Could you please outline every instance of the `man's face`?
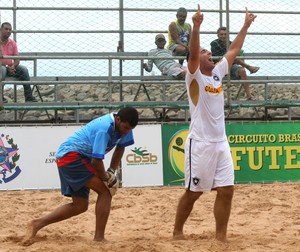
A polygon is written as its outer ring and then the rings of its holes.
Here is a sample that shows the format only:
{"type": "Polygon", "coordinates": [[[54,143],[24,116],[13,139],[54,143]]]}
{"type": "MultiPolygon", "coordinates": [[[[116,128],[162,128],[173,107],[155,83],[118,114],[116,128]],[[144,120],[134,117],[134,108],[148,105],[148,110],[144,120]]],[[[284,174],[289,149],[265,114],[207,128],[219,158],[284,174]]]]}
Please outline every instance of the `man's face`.
{"type": "Polygon", "coordinates": [[[132,126],[128,123],[130,122],[125,122],[121,121],[120,117],[118,116],[116,116],[115,121],[115,128],[118,133],[124,135],[128,134],[134,127],[130,127],[132,126]]]}
{"type": "Polygon", "coordinates": [[[226,43],[227,33],[227,31],[225,30],[220,30],[218,34],[218,38],[225,43],[226,43]]]}
{"type": "Polygon", "coordinates": [[[212,58],[212,53],[208,50],[204,48],[200,47],[200,66],[207,67],[205,68],[213,69],[215,66],[215,64],[212,58]]]}
{"type": "Polygon", "coordinates": [[[162,49],[165,47],[166,41],[165,39],[161,38],[159,38],[155,43],[157,46],[157,48],[162,49]]]}
{"type": "Polygon", "coordinates": [[[1,35],[2,39],[6,39],[9,38],[12,32],[12,29],[11,25],[5,24],[1,30],[1,35]]]}
{"type": "Polygon", "coordinates": [[[184,24],[185,21],[187,16],[187,13],[183,12],[178,12],[178,14],[176,16],[179,24],[182,24],[180,25],[184,24]]]}

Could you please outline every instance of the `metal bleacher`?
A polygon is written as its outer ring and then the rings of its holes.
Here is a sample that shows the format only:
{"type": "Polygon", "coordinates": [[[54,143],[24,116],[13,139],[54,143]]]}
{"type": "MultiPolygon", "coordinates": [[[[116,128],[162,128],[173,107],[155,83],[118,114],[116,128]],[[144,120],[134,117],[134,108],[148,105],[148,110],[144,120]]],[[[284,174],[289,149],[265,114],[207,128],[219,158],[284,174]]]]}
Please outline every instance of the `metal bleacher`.
{"type": "MultiPolygon", "coordinates": [[[[119,53],[25,53],[21,53],[19,57],[22,60],[31,60],[34,64],[34,76],[32,76],[30,82],[17,81],[13,79],[7,79],[0,83],[2,85],[9,84],[14,85],[16,91],[16,85],[31,84],[35,88],[39,96],[41,102],[31,103],[30,102],[24,103],[16,100],[12,103],[7,103],[2,105],[3,111],[29,111],[36,110],[55,111],[53,123],[57,121],[57,111],[62,111],[71,110],[76,111],[76,122],[80,121],[78,114],[78,110],[99,109],[116,110],[125,106],[132,106],[142,109],[146,108],[151,109],[157,109],[161,111],[161,116],[160,120],[165,121],[168,110],[184,110],[185,114],[185,121],[189,120],[188,111],[188,103],[185,96],[186,90],[174,100],[168,100],[166,85],[178,84],[184,86],[184,81],[178,81],[166,76],[144,76],[142,67],[144,60],[150,59],[145,52],[127,53],[121,52],[119,53]],[[37,61],[41,59],[104,59],[108,61],[109,69],[109,74],[105,76],[37,76],[37,61]],[[57,99],[57,87],[67,84],[78,84],[105,85],[109,90],[108,97],[104,101],[90,102],[62,102],[57,99]],[[112,76],[112,60],[138,60],[141,64],[141,75],[137,76],[112,76]],[[128,84],[131,85],[137,85],[135,97],[132,101],[126,101],[122,100],[122,88],[119,88],[120,95],[120,99],[116,101],[112,99],[112,93],[115,86],[121,87],[128,84]],[[44,102],[39,90],[40,85],[53,85],[55,96],[54,101],[48,102],[44,102]],[[150,85],[161,85],[163,90],[160,101],[159,99],[152,100],[148,90],[150,85]],[[139,97],[140,92],[146,93],[147,100],[140,100],[139,97]]],[[[264,100],[247,101],[235,99],[235,100],[226,99],[225,105],[225,109],[229,111],[228,115],[232,109],[245,108],[252,108],[263,107],[265,111],[264,119],[268,118],[268,109],[273,108],[288,108],[289,112],[288,119],[292,119],[290,108],[295,107],[300,107],[300,100],[269,100],[267,92],[268,84],[285,83],[300,83],[300,76],[261,76],[253,77],[251,76],[247,82],[254,84],[263,84],[265,88],[264,100]]],[[[223,79],[224,85],[240,85],[241,81],[223,79]]],[[[15,120],[26,122],[23,115],[15,120]]],[[[267,58],[278,57],[278,55],[263,55],[267,58]]],[[[247,56],[254,58],[259,56],[253,55],[247,56]]],[[[288,57],[293,57],[293,55],[288,55],[288,57]]],[[[297,54],[296,59],[300,58],[297,54]]]]}

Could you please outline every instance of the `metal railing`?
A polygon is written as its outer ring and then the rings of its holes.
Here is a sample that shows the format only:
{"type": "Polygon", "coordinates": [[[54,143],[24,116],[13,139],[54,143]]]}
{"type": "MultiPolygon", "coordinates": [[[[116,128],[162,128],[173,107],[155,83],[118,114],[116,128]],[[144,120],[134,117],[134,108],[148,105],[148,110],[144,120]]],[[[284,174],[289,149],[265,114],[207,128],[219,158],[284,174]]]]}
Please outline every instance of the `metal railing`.
{"type": "MultiPolygon", "coordinates": [[[[188,110],[187,101],[182,100],[185,96],[184,81],[178,81],[166,76],[143,76],[143,62],[148,59],[154,59],[158,57],[144,56],[148,53],[142,52],[136,52],[132,53],[93,53],[89,55],[88,53],[21,53],[19,57],[13,56],[6,56],[2,58],[17,58],[34,62],[34,75],[31,81],[27,82],[12,80],[7,80],[0,82],[0,85],[11,84],[15,86],[23,84],[30,84],[35,86],[44,85],[53,85],[55,90],[54,100],[51,102],[46,102],[35,104],[29,104],[19,103],[16,99],[15,104],[4,104],[4,110],[41,110],[45,109],[50,110],[64,110],[69,109],[78,110],[94,108],[114,108],[118,106],[134,105],[142,107],[170,109],[171,108],[188,110]],[[45,60],[57,59],[58,60],[69,59],[73,60],[80,59],[99,59],[107,61],[108,69],[108,75],[104,76],[37,76],[40,59],[45,60]],[[107,101],[90,103],[80,102],[71,103],[69,102],[60,102],[57,98],[57,88],[61,85],[67,84],[73,85],[77,84],[104,85],[109,89],[107,101]],[[123,76],[113,75],[113,60],[122,61],[135,60],[140,62],[141,74],[134,76],[123,76]],[[132,85],[138,87],[133,101],[124,103],[122,85],[132,85]],[[176,100],[172,100],[168,99],[168,94],[167,85],[179,85],[183,86],[183,90],[176,100]],[[161,100],[152,101],[148,92],[148,87],[157,84],[162,86],[161,100]],[[138,98],[141,87],[147,94],[147,100],[139,100],[138,98]],[[118,86],[119,97],[118,101],[112,98],[113,89],[118,86]]],[[[300,84],[300,76],[256,76],[242,83],[261,84],[265,85],[265,101],[268,101],[268,91],[267,87],[269,83],[287,83],[300,84]]],[[[230,100],[230,95],[227,95],[226,108],[249,107],[283,107],[285,106],[289,108],[294,106],[298,106],[298,101],[266,102],[259,101],[255,102],[239,102],[230,100]]],[[[258,60],[281,59],[300,59],[300,54],[282,54],[280,55],[266,54],[258,56],[249,54],[240,58],[250,59],[254,58],[258,60]]],[[[228,85],[229,89],[229,93],[231,84],[241,84],[241,81],[236,80],[224,79],[224,83],[228,85]]],[[[189,119],[186,116],[185,120],[189,119]]]]}

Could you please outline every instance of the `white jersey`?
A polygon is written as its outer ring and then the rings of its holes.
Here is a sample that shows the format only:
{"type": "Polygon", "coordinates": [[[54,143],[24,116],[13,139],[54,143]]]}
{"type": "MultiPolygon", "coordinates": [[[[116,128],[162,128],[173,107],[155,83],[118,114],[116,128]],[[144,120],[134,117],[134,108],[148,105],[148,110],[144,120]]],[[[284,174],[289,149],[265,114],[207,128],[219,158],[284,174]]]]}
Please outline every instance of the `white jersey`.
{"type": "Polygon", "coordinates": [[[188,70],[186,77],[186,85],[188,92],[189,105],[191,117],[191,120],[188,138],[194,139],[198,141],[217,142],[226,141],[224,107],[224,97],[222,85],[222,79],[228,72],[228,63],[226,58],[224,57],[215,67],[212,71],[212,76],[208,76],[201,73],[198,68],[193,75],[188,70]],[[197,104],[193,104],[190,96],[189,89],[190,86],[193,81],[198,84],[199,90],[199,97],[197,104]]]}

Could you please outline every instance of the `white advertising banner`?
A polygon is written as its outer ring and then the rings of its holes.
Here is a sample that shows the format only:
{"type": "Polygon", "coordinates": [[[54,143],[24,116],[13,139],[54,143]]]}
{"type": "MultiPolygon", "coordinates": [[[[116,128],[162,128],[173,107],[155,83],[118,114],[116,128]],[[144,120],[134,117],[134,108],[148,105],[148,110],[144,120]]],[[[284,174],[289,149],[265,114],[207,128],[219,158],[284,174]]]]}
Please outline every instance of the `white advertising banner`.
{"type": "MultiPolygon", "coordinates": [[[[25,127],[0,127],[0,190],[44,189],[56,189],[60,188],[60,182],[57,167],[55,161],[55,154],[60,144],[80,128],[82,126],[27,126],[25,127]]],[[[122,178],[123,186],[144,186],[163,185],[161,134],[161,129],[160,125],[152,126],[137,126],[134,130],[135,144],[126,148],[122,161],[122,178]]],[[[109,166],[113,150],[105,156],[104,163],[107,169],[109,166]]]]}
{"type": "MultiPolygon", "coordinates": [[[[28,127],[0,127],[0,190],[40,189],[55,189],[60,188],[60,182],[57,167],[55,161],[55,154],[60,144],[63,142],[76,131],[80,129],[81,126],[48,126],[28,127]]],[[[107,154],[104,162],[107,168],[109,166],[110,156],[112,154],[107,154]]]]}
{"type": "Polygon", "coordinates": [[[73,133],[81,127],[79,126],[57,126],[53,127],[49,126],[29,127],[0,127],[0,179],[0,190],[17,189],[43,189],[60,188],[60,183],[57,169],[55,161],[55,153],[61,143],[67,139],[73,133]]]}
{"type": "Polygon", "coordinates": [[[162,148],[161,125],[138,125],[134,130],[134,134],[135,144],[130,146],[126,148],[122,161],[122,185],[125,187],[158,186],[163,186],[163,171],[162,148]]]}

